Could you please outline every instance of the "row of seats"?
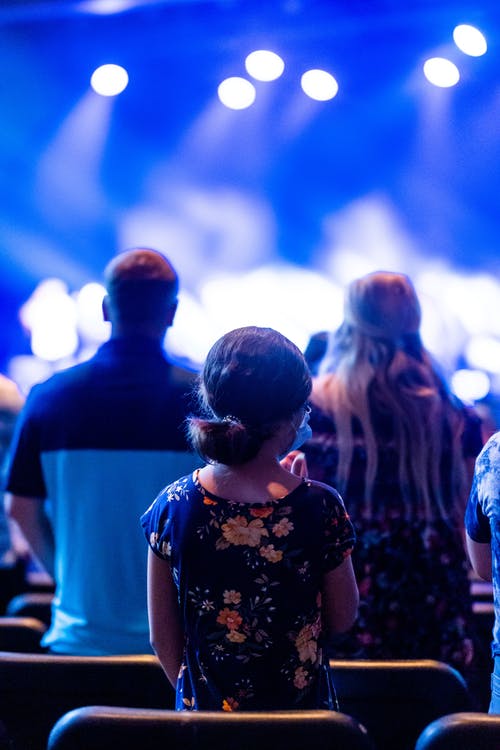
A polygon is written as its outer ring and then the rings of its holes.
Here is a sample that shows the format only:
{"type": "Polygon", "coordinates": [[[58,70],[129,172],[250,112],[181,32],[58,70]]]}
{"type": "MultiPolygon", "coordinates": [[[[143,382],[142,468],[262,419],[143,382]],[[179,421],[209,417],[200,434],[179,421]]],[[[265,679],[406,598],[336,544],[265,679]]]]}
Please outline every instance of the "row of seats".
{"type": "MultiPolygon", "coordinates": [[[[375,746],[363,726],[344,714],[325,711],[302,711],[247,713],[183,712],[130,709],[94,706],[74,710],[60,719],[51,732],[47,750],[109,750],[116,748],[123,750],[156,750],[164,746],[172,750],[256,750],[280,750],[300,750],[312,744],[316,750],[374,750],[375,746]]],[[[500,716],[469,712],[457,713],[440,718],[425,728],[417,740],[414,750],[500,750],[500,716]]]]}
{"type": "MultiPolygon", "coordinates": [[[[149,727],[151,720],[159,733],[164,722],[173,722],[168,717],[173,708],[173,691],[155,657],[64,657],[45,654],[39,642],[50,621],[50,593],[29,594],[13,599],[6,616],[0,617],[0,657],[0,717],[16,741],[14,750],[46,750],[49,732],[63,715],[76,709],[75,722],[102,723],[113,707],[127,714],[127,720],[140,727],[144,721],[149,727]],[[29,721],[24,710],[27,694],[30,702],[29,721]],[[96,717],[88,707],[95,704],[101,706],[96,717]],[[132,719],[131,710],[139,712],[138,717],[132,719]]],[[[363,736],[378,750],[413,750],[421,732],[435,720],[460,714],[460,730],[464,731],[464,714],[470,732],[471,722],[479,717],[489,722],[491,718],[476,711],[463,678],[448,666],[432,661],[334,661],[330,662],[338,694],[341,714],[367,729],[363,736]]],[[[351,724],[342,720],[343,732],[351,724]]],[[[455,732],[458,719],[450,724],[455,732]]],[[[417,750],[427,750],[427,744],[417,750]]]]}
{"type": "MultiPolygon", "coordinates": [[[[142,727],[155,727],[150,737],[161,735],[163,724],[179,740],[183,731],[189,733],[217,731],[222,718],[206,718],[206,724],[190,724],[183,730],[183,723],[196,721],[185,717],[195,715],[202,723],[203,713],[174,712],[174,693],[156,657],[151,655],[104,657],[57,656],[49,654],[2,652],[0,656],[0,718],[14,742],[14,750],[46,750],[49,735],[54,726],[58,727],[56,735],[63,731],[57,723],[61,718],[63,727],[74,719],[79,728],[81,722],[90,721],[96,729],[109,720],[112,726],[107,732],[121,732],[124,722],[118,721],[122,711],[125,720],[130,722],[130,744],[116,747],[145,748],[143,744],[133,744],[142,727]],[[95,713],[89,707],[98,705],[102,707],[95,713]],[[77,709],[70,719],[63,716],[77,709]]],[[[428,660],[388,661],[334,661],[331,666],[340,704],[340,714],[325,713],[342,727],[325,726],[325,731],[352,733],[355,724],[364,727],[358,745],[324,743],[324,747],[368,748],[367,740],[375,750],[413,750],[421,732],[435,720],[451,714],[473,712],[468,689],[462,677],[448,665],[428,660]]],[[[242,717],[233,729],[238,729],[238,740],[233,744],[241,748],[240,730],[246,726],[242,717]]],[[[256,722],[268,714],[254,713],[247,717],[248,722],[256,722]]],[[[281,712],[273,712],[272,717],[277,722],[281,712]]],[[[284,712],[290,721],[298,720],[284,712]]],[[[101,747],[90,743],[85,748],[101,747]]],[[[218,740],[213,746],[221,750],[218,740]]],[[[305,712],[296,712],[304,718],[305,712]]],[[[245,728],[244,737],[250,737],[245,728]]],[[[222,712],[214,716],[227,716],[222,712]]],[[[269,730],[279,733],[279,728],[269,730]]]]}

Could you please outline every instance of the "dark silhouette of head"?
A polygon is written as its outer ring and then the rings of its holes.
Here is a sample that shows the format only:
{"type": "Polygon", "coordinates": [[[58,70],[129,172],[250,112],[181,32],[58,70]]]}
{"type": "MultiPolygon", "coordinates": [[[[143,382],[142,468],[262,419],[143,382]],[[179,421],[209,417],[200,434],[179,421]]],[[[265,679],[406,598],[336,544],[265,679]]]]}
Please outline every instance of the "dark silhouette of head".
{"type": "Polygon", "coordinates": [[[104,273],[107,293],[103,301],[104,319],[110,321],[112,326],[112,336],[142,335],[162,340],[168,327],[172,325],[177,306],[178,280],[176,271],[167,259],[158,251],[146,248],[135,248],[123,252],[113,258],[107,266],[104,273]]]}

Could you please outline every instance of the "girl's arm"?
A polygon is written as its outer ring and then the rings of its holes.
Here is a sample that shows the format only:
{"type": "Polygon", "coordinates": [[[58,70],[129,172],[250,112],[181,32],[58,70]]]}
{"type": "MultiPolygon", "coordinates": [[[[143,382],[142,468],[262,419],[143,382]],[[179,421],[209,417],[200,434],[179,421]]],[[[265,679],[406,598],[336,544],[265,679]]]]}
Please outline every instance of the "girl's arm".
{"type": "Polygon", "coordinates": [[[148,554],[148,612],[151,644],[170,682],[175,689],[182,659],[184,635],[180,616],[176,586],[173,579],[169,562],[160,558],[149,549],[148,554]]]}
{"type": "Polygon", "coordinates": [[[323,584],[322,606],[323,610],[323,623],[327,633],[331,635],[344,632],[354,624],[358,612],[359,594],[351,559],[350,555],[336,568],[328,572],[324,577],[323,584]]]}

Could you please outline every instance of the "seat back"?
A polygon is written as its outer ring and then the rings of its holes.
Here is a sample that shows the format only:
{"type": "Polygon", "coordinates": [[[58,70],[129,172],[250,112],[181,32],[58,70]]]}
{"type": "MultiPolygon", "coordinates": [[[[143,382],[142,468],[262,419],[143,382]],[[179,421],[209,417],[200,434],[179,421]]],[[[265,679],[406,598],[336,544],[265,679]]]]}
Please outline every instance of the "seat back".
{"type": "Polygon", "coordinates": [[[69,712],[57,722],[49,737],[48,750],[140,750],[157,750],[162,747],[171,750],[277,750],[282,747],[288,750],[303,750],[309,746],[317,750],[372,750],[371,742],[365,730],[353,719],[340,713],[328,711],[221,712],[160,711],[92,706],[69,712]]]}
{"type": "Polygon", "coordinates": [[[51,622],[51,607],[54,594],[51,592],[26,592],[17,595],[10,600],[7,605],[5,614],[9,616],[15,616],[34,617],[49,626],[51,622]]]}
{"type": "Polygon", "coordinates": [[[0,616],[0,651],[42,653],[43,649],[41,645],[41,639],[47,629],[46,625],[38,619],[31,617],[16,617],[0,616]]]}
{"type": "Polygon", "coordinates": [[[472,710],[472,701],[465,681],[459,673],[448,665],[432,660],[366,660],[340,661],[332,660],[330,664],[341,711],[352,716],[366,727],[378,750],[412,750],[419,735],[430,722],[449,713],[472,710]]]}
{"type": "Polygon", "coordinates": [[[45,750],[50,729],[63,714],[75,708],[98,703],[113,706],[148,708],[174,708],[174,693],[157,659],[152,655],[102,657],[98,656],[62,656],[50,654],[25,654],[0,652],[0,718],[14,742],[15,750],[45,750]]]}
{"type": "Polygon", "coordinates": [[[417,740],[415,750],[500,750],[500,715],[475,712],[463,712],[449,715],[436,720],[426,727],[417,740]]]}

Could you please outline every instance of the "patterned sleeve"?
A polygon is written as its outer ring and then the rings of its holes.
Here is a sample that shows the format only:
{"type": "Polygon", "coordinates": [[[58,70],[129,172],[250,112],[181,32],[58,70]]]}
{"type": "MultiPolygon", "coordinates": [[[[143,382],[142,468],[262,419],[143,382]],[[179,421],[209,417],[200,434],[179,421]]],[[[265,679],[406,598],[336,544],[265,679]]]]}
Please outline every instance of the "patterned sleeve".
{"type": "Polygon", "coordinates": [[[170,498],[169,493],[170,487],[166,487],[158,496],[145,513],[141,516],[140,520],[145,536],[152,551],[159,557],[165,560],[169,560],[171,551],[170,536],[170,498]]]}
{"type": "Polygon", "coordinates": [[[491,539],[491,528],[490,521],[498,512],[500,496],[500,431],[491,436],[476,460],[473,484],[467,505],[465,517],[465,524],[468,535],[475,541],[482,543],[488,543],[491,539]]]}
{"type": "Polygon", "coordinates": [[[324,530],[322,555],[324,574],[338,567],[352,552],[355,545],[356,537],[354,527],[350,520],[342,499],[337,491],[326,485],[314,483],[323,490],[323,514],[324,530]]]}
{"type": "Polygon", "coordinates": [[[468,536],[473,540],[480,543],[489,543],[491,540],[491,530],[488,518],[484,514],[479,499],[479,483],[477,477],[475,476],[466,508],[465,517],[465,526],[468,536]]]}

